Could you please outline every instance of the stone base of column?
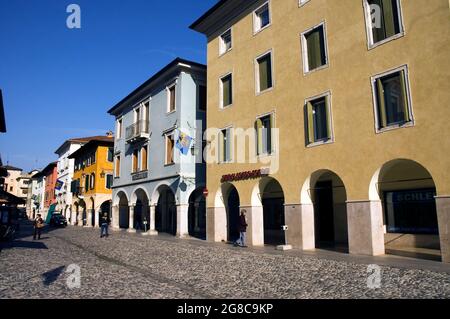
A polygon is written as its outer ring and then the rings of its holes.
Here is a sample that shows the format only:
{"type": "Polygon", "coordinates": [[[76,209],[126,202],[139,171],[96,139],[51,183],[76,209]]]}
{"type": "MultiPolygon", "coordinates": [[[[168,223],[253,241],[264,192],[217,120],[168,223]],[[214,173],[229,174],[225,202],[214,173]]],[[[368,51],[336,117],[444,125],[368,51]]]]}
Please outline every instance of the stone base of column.
{"type": "Polygon", "coordinates": [[[450,263],[450,196],[436,196],[436,205],[438,222],[440,241],[440,246],[442,261],[445,263],[450,263]]]}
{"type": "Polygon", "coordinates": [[[188,227],[188,215],[189,205],[177,205],[177,226],[176,237],[181,238],[185,238],[189,236],[188,227]]]}
{"type": "Polygon", "coordinates": [[[290,205],[285,205],[285,222],[288,227],[286,234],[286,240],[287,244],[299,249],[306,250],[311,250],[315,249],[315,226],[313,204],[292,204],[290,205]]]}
{"type": "Polygon", "coordinates": [[[292,245],[278,245],[276,248],[276,250],[284,251],[291,250],[293,249],[292,245]]]}
{"type": "Polygon", "coordinates": [[[141,235],[146,236],[156,236],[158,235],[158,231],[154,230],[150,230],[146,232],[142,232],[141,235]]]}
{"type": "Polygon", "coordinates": [[[223,207],[207,207],[206,218],[207,219],[206,240],[209,242],[226,242],[228,238],[227,229],[227,218],[226,209],[223,207]]]}
{"type": "Polygon", "coordinates": [[[136,233],[137,232],[136,229],[127,229],[127,232],[130,233],[136,233]]]}
{"type": "Polygon", "coordinates": [[[264,246],[264,229],[263,206],[254,206],[252,207],[240,207],[241,210],[244,209],[246,210],[247,222],[248,226],[247,231],[247,246],[264,246]]]}
{"type": "Polygon", "coordinates": [[[376,256],[385,254],[384,239],[383,217],[382,212],[382,206],[381,201],[347,201],[348,232],[349,246],[349,253],[352,254],[376,256]]]}

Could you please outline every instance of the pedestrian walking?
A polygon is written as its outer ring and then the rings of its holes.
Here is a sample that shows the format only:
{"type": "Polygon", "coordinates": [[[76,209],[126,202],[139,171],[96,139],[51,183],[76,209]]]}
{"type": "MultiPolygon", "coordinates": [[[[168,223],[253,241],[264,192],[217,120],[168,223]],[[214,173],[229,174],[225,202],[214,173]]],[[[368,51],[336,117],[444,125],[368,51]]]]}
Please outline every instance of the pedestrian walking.
{"type": "Polygon", "coordinates": [[[107,237],[109,236],[108,231],[109,222],[108,218],[108,214],[106,212],[102,215],[100,223],[101,227],[101,234],[100,238],[107,237]]]}
{"type": "Polygon", "coordinates": [[[246,211],[247,210],[243,209],[239,217],[239,221],[238,228],[240,235],[239,239],[235,242],[235,246],[246,247],[246,232],[248,224],[247,225],[246,211]]]}
{"type": "Polygon", "coordinates": [[[44,221],[41,216],[41,214],[38,214],[35,220],[33,225],[34,227],[34,231],[33,240],[36,240],[36,237],[39,241],[41,237],[41,233],[43,226],[44,228],[44,221]]]}

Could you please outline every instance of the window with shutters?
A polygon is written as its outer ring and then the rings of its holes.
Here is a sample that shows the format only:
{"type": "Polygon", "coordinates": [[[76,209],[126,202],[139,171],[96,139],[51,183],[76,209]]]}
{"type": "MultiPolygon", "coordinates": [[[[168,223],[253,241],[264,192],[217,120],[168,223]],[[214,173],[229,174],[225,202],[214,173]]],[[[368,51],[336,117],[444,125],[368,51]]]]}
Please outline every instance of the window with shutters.
{"type": "Polygon", "coordinates": [[[147,171],[148,169],[148,155],[147,149],[148,151],[148,146],[146,145],[141,148],[141,163],[140,168],[141,166],[141,171],[147,171]]]}
{"type": "Polygon", "coordinates": [[[113,175],[109,174],[107,174],[106,177],[106,189],[112,189],[113,183],[113,175]]]}
{"type": "Polygon", "coordinates": [[[304,73],[310,72],[324,68],[328,65],[328,58],[326,38],[326,32],[325,23],[321,23],[321,24],[310,29],[302,33],[301,37],[303,57],[303,65],[304,73]]]}
{"type": "Polygon", "coordinates": [[[224,76],[220,79],[220,104],[221,108],[224,108],[231,105],[233,102],[233,86],[232,75],[231,73],[224,76]]]}
{"type": "Polygon", "coordinates": [[[273,70],[272,72],[273,65],[272,52],[270,51],[257,58],[255,63],[256,69],[256,83],[257,93],[260,93],[272,88],[273,86],[273,70]]]}
{"type": "Polygon", "coordinates": [[[167,113],[171,113],[175,111],[176,109],[176,84],[173,84],[173,85],[167,88],[168,96],[168,100],[167,113]]]}
{"type": "Polygon", "coordinates": [[[226,129],[222,129],[219,133],[219,163],[228,163],[232,161],[232,128],[224,128],[226,129]]]}
{"type": "Polygon", "coordinates": [[[85,179],[84,192],[87,192],[89,190],[90,182],[90,177],[91,176],[87,175],[86,174],[85,179]]]}
{"type": "Polygon", "coordinates": [[[175,164],[174,163],[174,144],[175,146],[174,139],[174,132],[172,132],[165,135],[165,142],[166,146],[165,157],[165,164],[166,166],[175,164]]]}
{"type": "Polygon", "coordinates": [[[313,146],[333,142],[332,116],[331,111],[331,102],[330,104],[331,97],[330,93],[325,93],[325,94],[306,100],[305,107],[305,126],[306,146],[313,146]]]}
{"type": "Polygon", "coordinates": [[[95,175],[93,172],[90,177],[90,190],[94,190],[95,186],[95,175]]]}
{"type": "Polygon", "coordinates": [[[369,48],[371,48],[400,37],[404,35],[404,30],[402,21],[401,4],[400,0],[364,0],[364,5],[365,11],[367,32],[368,36],[369,48]]]}
{"type": "Polygon", "coordinates": [[[256,150],[258,156],[263,155],[269,155],[273,153],[272,134],[272,128],[274,128],[274,114],[269,114],[271,115],[266,115],[261,117],[257,119],[255,123],[256,143],[256,150]]]}
{"type": "Polygon", "coordinates": [[[374,99],[375,110],[376,130],[378,132],[389,129],[413,125],[413,118],[408,77],[408,70],[406,66],[390,71],[372,78],[372,84],[374,99]]]}
{"type": "Polygon", "coordinates": [[[115,169],[114,174],[115,172],[115,177],[118,178],[120,177],[120,172],[121,174],[120,170],[121,164],[121,158],[120,156],[116,156],[115,165],[115,169]]]}
{"type": "Polygon", "coordinates": [[[108,150],[107,157],[107,161],[112,163],[114,160],[114,149],[113,147],[109,147],[108,150]]]}
{"type": "Polygon", "coordinates": [[[139,168],[138,161],[138,151],[137,149],[133,151],[132,156],[132,173],[134,173],[138,172],[139,168]]]}

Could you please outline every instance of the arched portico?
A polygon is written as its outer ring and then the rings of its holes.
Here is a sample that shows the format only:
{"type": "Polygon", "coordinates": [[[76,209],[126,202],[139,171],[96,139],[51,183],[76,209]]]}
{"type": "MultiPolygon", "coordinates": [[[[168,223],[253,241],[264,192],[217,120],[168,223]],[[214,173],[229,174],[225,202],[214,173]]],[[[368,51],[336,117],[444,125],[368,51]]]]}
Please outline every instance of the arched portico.
{"type": "Polygon", "coordinates": [[[191,193],[189,199],[188,222],[188,231],[190,236],[195,237],[201,239],[206,239],[206,201],[205,197],[203,193],[204,187],[199,187],[191,193]]]}
{"type": "MultiPolygon", "coordinates": [[[[157,198],[155,210],[155,227],[158,232],[167,233],[175,236],[178,234],[177,225],[177,207],[175,195],[174,191],[167,185],[164,184],[158,187],[155,192],[154,196],[151,197],[155,199],[155,194],[157,194],[157,198]]],[[[186,225],[187,227],[187,220],[186,225]]]]}
{"type": "Polygon", "coordinates": [[[440,259],[441,255],[440,246],[439,227],[435,196],[437,195],[436,186],[430,172],[422,165],[414,161],[406,159],[396,159],[383,164],[373,175],[369,188],[369,199],[380,202],[380,212],[384,228],[384,240],[386,253],[434,259],[440,259]]]}

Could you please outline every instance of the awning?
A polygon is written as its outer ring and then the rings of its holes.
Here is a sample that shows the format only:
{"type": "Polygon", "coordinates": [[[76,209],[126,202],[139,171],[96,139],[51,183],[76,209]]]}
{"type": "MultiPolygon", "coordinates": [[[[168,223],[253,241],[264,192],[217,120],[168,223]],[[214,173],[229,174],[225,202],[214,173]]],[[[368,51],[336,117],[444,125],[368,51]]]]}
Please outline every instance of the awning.
{"type": "Polygon", "coordinates": [[[0,204],[5,205],[23,205],[27,202],[26,201],[3,190],[0,190],[0,204]]]}

